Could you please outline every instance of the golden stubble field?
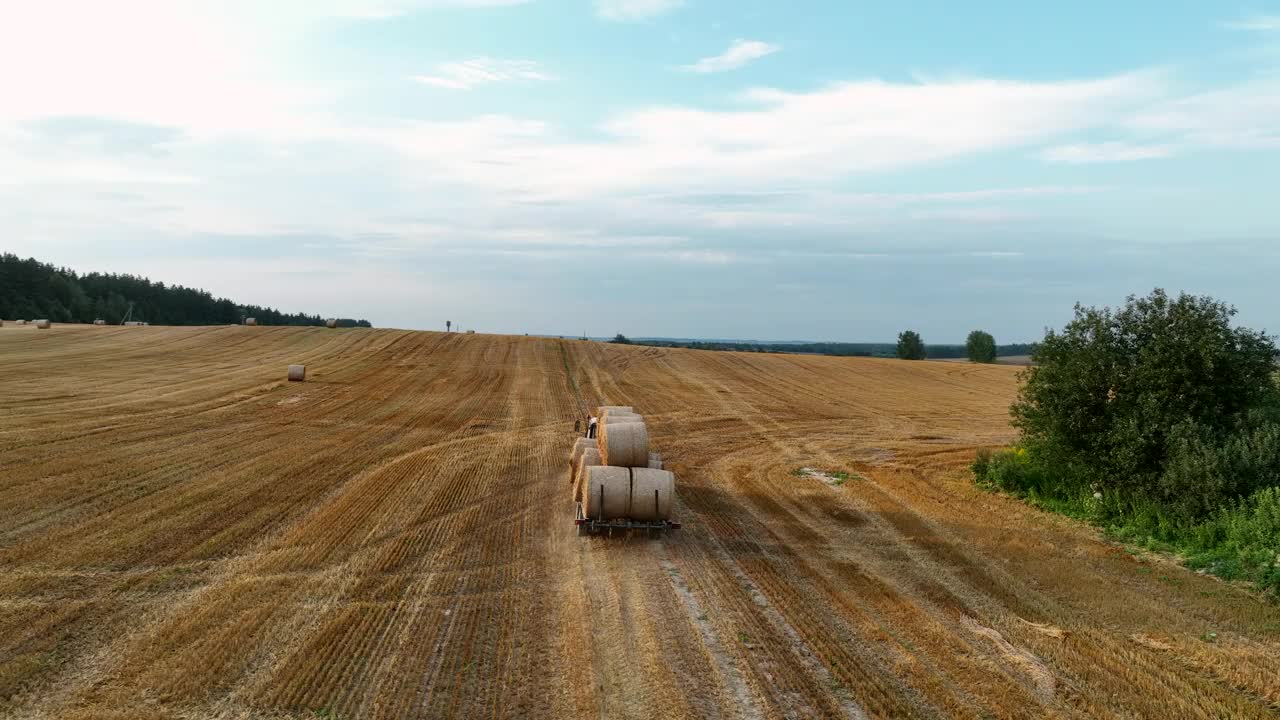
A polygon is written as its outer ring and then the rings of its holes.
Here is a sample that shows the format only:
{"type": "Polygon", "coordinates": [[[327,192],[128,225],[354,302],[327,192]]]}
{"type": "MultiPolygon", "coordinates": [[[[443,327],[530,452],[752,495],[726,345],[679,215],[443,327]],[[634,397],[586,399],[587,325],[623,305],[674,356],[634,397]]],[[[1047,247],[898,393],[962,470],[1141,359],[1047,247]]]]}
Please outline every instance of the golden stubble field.
{"type": "Polygon", "coordinates": [[[461,718],[1120,717],[1185,718],[1266,717],[1280,708],[1280,612],[1234,587],[1106,544],[1084,526],[972,488],[964,468],[976,447],[1010,441],[1007,413],[1018,371],[1012,367],[666,350],[536,338],[374,330],[227,327],[57,328],[0,328],[0,716],[28,718],[461,718]],[[663,540],[576,538],[565,463],[575,416],[603,402],[635,405],[679,480],[677,511],[686,528],[663,540]],[[792,473],[798,467],[852,473],[842,485],[792,473]],[[286,364],[307,363],[308,383],[284,383],[286,364]]]}

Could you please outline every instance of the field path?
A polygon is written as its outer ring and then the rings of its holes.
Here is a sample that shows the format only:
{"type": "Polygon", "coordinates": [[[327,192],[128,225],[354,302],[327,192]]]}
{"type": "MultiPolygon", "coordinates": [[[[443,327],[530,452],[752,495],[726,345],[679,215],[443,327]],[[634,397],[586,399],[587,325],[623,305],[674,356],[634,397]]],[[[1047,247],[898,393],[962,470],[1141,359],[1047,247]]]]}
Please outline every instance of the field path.
{"type": "Polygon", "coordinates": [[[207,327],[196,328],[55,326],[52,330],[0,327],[0,718],[724,718],[1261,718],[1280,713],[1280,610],[1233,586],[1104,543],[1087,527],[975,489],[964,470],[976,448],[1009,442],[1008,406],[1017,388],[1017,368],[868,359],[684,351],[538,338],[354,329],[207,327]],[[677,474],[680,530],[664,539],[576,537],[565,460],[583,409],[604,403],[632,405],[648,418],[654,447],[677,474]],[[308,382],[285,383],[285,365],[306,362],[308,382]]]}

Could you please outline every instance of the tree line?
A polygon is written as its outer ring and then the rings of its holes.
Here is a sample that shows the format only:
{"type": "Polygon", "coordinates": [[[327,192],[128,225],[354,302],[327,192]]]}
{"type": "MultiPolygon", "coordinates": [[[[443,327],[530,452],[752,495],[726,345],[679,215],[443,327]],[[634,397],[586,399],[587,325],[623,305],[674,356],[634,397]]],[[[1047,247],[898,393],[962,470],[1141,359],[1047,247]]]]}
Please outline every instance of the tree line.
{"type": "Polygon", "coordinates": [[[1019,356],[1032,354],[1035,350],[1035,344],[1023,343],[998,346],[990,333],[982,330],[974,330],[968,335],[965,345],[926,345],[918,332],[911,330],[901,332],[893,352],[899,359],[914,360],[923,360],[927,358],[946,359],[967,357],[971,362],[982,363],[994,363],[999,356],[1019,356]]]}
{"type": "MultiPolygon", "coordinates": [[[[126,318],[161,325],[206,325],[240,323],[248,316],[265,325],[322,326],[326,320],[320,316],[301,313],[285,313],[270,307],[238,304],[227,298],[215,298],[209,291],[158,282],[135,275],[92,273],[80,275],[69,269],[6,253],[0,255],[0,319],[46,319],[63,323],[91,323],[99,318],[110,324],[117,324],[126,318]]],[[[346,327],[372,327],[368,320],[341,318],[338,325],[346,327]]]]}
{"type": "MultiPolygon", "coordinates": [[[[967,345],[925,345],[920,340],[917,350],[912,353],[920,357],[905,357],[900,346],[892,343],[794,342],[782,343],[651,339],[631,339],[619,333],[610,342],[620,344],[635,344],[648,346],[727,351],[791,354],[811,354],[844,357],[903,357],[907,359],[942,358],[965,358],[969,352],[967,345]]],[[[992,338],[989,349],[1000,356],[1027,355],[1031,353],[1032,344],[1013,344],[997,346],[992,338]]],[[[994,362],[993,354],[989,360],[978,360],[982,362],[994,362]]]]}

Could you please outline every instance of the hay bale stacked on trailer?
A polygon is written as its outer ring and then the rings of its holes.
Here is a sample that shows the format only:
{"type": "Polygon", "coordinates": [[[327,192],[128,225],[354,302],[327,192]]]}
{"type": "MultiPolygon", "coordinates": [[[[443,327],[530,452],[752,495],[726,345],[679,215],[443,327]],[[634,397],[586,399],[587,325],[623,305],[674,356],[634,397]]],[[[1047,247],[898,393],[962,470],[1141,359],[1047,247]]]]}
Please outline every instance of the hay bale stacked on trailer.
{"type": "Polygon", "coordinates": [[[675,481],[674,473],[663,470],[661,456],[650,452],[648,431],[644,419],[629,406],[603,406],[597,409],[597,435],[595,439],[578,438],[570,454],[570,476],[578,511],[576,523],[580,534],[586,533],[624,531],[633,529],[662,530],[678,528],[679,524],[672,521],[675,481]]]}

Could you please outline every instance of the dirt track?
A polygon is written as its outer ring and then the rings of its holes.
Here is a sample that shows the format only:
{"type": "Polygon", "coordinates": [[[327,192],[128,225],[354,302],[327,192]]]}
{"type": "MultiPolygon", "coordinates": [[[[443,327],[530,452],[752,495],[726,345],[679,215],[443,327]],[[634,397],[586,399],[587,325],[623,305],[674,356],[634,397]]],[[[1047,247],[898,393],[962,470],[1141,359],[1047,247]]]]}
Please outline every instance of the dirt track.
{"type": "Polygon", "coordinates": [[[953,364],[664,350],[529,338],[388,331],[272,328],[7,328],[0,329],[0,716],[51,718],[553,717],[572,718],[982,717],[1266,717],[1280,707],[1280,611],[1220,582],[1109,546],[1077,524],[974,489],[963,471],[976,446],[1005,443],[1017,369],[953,364]],[[580,407],[604,402],[633,405],[648,417],[655,444],[680,479],[677,509],[687,527],[665,540],[577,538],[564,461],[580,407]],[[799,467],[852,473],[842,486],[791,473],[799,467]],[[289,362],[308,364],[308,383],[282,382],[289,362]]]}

